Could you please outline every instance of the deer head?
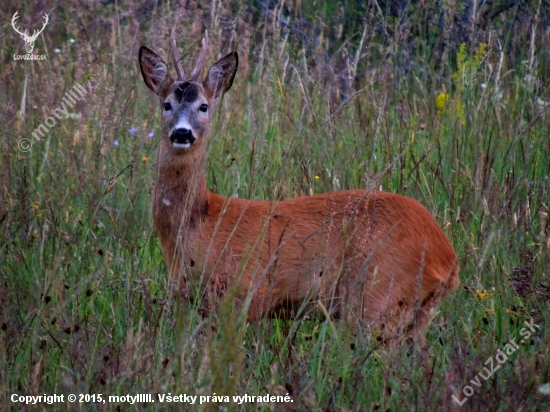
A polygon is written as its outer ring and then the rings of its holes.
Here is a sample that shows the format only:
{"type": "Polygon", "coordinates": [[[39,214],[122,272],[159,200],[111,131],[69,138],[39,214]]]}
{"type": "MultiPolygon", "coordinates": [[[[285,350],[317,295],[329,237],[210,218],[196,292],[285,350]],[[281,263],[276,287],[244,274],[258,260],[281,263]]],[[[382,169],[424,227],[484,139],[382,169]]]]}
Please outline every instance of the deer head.
{"type": "Polygon", "coordinates": [[[44,22],[42,28],[39,30],[34,30],[32,36],[29,36],[26,29],[25,32],[21,32],[16,26],[16,21],[18,17],[18,12],[17,10],[15,14],[14,14],[11,22],[14,29],[17,33],[21,35],[22,39],[26,42],[26,50],[29,54],[33,52],[35,42],[39,34],[41,34],[45,28],[49,20],[48,15],[44,12],[44,22]]]}
{"type": "Polygon", "coordinates": [[[174,39],[172,34],[172,56],[176,67],[177,77],[176,82],[171,78],[166,63],[156,54],[145,46],[140,47],[139,57],[140,67],[145,83],[158,97],[163,116],[163,130],[161,144],[161,162],[170,163],[170,159],[178,159],[195,157],[200,153],[205,153],[205,146],[204,142],[207,135],[212,117],[212,111],[221,97],[232,85],[238,66],[238,56],[236,52],[230,53],[212,65],[203,81],[198,81],[203,68],[209,42],[206,32],[202,42],[202,49],[191,76],[187,80],[184,73],[174,39]]]}

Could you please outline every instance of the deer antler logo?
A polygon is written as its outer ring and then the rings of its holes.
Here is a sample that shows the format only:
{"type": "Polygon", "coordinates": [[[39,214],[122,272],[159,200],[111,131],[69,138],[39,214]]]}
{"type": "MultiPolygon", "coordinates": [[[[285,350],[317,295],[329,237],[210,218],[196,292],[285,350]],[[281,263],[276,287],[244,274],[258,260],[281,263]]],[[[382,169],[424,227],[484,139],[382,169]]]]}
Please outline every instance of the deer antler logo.
{"type": "Polygon", "coordinates": [[[14,14],[11,22],[14,29],[17,33],[21,35],[22,39],[26,42],[26,50],[30,55],[33,51],[35,42],[38,36],[45,28],[49,20],[48,15],[44,12],[44,22],[42,28],[39,30],[34,30],[32,36],[27,35],[27,30],[21,32],[16,26],[16,21],[18,17],[18,12],[18,11],[14,14]]]}

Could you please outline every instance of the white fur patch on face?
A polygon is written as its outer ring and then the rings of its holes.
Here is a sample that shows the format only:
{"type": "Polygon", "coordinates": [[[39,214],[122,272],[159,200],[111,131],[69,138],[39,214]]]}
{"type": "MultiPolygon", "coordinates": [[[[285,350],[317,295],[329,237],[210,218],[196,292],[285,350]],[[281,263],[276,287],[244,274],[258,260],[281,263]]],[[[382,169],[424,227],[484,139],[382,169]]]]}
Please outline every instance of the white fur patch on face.
{"type": "Polygon", "coordinates": [[[194,131],[192,127],[186,119],[181,118],[175,126],[174,125],[173,131],[177,129],[185,129],[189,130],[195,135],[194,131]]]}
{"type": "Polygon", "coordinates": [[[171,206],[172,202],[165,198],[162,199],[163,204],[167,206],[171,206]]]}
{"type": "Polygon", "coordinates": [[[182,144],[181,143],[173,142],[173,147],[177,148],[181,148],[186,149],[191,147],[191,145],[190,143],[186,143],[182,144]]]}
{"type": "MultiPolygon", "coordinates": [[[[172,131],[172,134],[175,130],[180,129],[185,129],[190,130],[195,137],[195,133],[192,127],[186,119],[182,118],[181,118],[174,127],[172,131]]],[[[173,147],[177,148],[186,149],[190,148],[192,143],[188,142],[184,143],[173,142],[173,147]]]]}

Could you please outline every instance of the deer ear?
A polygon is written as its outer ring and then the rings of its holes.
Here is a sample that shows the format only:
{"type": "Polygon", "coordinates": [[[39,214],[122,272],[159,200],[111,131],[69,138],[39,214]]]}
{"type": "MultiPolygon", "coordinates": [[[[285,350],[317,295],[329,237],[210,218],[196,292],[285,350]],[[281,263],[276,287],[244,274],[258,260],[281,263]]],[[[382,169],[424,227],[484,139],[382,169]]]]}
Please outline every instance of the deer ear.
{"type": "Polygon", "coordinates": [[[165,62],[156,54],[145,46],[141,46],[139,53],[139,59],[141,72],[145,83],[155,94],[159,94],[160,89],[167,81],[170,82],[171,78],[168,72],[168,68],[165,62]]]}
{"type": "Polygon", "coordinates": [[[237,52],[232,52],[221,59],[210,68],[206,77],[202,85],[211,93],[213,100],[218,100],[223,94],[229,90],[232,85],[238,66],[238,57],[237,52]]]}

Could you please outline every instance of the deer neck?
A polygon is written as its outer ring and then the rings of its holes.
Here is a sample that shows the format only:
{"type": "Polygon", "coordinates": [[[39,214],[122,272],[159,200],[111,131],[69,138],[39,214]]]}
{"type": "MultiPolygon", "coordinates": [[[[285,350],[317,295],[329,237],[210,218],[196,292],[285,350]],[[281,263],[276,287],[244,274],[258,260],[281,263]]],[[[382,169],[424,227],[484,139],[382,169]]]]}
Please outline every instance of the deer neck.
{"type": "Polygon", "coordinates": [[[165,150],[161,147],[159,159],[157,177],[153,200],[153,210],[154,224],[166,254],[173,255],[176,245],[182,246],[184,254],[196,245],[200,231],[200,226],[207,209],[208,192],[206,187],[205,168],[205,155],[198,149],[196,155],[173,156],[169,150],[165,150]]]}

